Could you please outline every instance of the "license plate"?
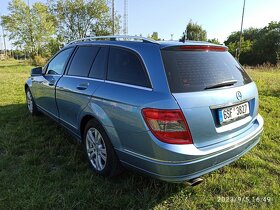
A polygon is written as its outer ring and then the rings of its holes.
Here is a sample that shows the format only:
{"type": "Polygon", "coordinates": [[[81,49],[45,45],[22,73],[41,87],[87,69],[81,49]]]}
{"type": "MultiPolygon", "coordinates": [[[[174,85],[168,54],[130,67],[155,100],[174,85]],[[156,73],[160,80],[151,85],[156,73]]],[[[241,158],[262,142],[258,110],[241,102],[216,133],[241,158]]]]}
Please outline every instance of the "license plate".
{"type": "Polygon", "coordinates": [[[249,103],[247,102],[245,103],[244,103],[237,105],[221,109],[218,110],[220,124],[224,124],[230,122],[230,121],[234,121],[238,119],[243,118],[249,115],[250,110],[249,109],[249,103]]]}

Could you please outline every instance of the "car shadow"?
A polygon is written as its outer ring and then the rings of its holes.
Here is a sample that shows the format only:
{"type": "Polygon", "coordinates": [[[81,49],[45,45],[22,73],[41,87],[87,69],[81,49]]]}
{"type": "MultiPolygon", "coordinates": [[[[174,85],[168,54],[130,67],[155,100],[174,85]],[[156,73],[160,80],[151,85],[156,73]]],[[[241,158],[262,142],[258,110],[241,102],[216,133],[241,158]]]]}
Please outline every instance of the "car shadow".
{"type": "Polygon", "coordinates": [[[49,195],[57,197],[58,205],[63,201],[66,207],[77,206],[73,209],[89,208],[93,207],[96,209],[147,209],[160,206],[175,194],[179,192],[184,188],[185,193],[194,193],[193,188],[189,187],[184,183],[178,184],[163,182],[144,175],[133,172],[125,169],[118,177],[112,178],[104,178],[94,174],[89,168],[83,155],[81,147],[76,143],[75,139],[71,136],[59,125],[44,115],[34,117],[29,114],[25,104],[14,104],[10,105],[0,106],[0,143],[0,157],[3,163],[3,170],[11,171],[11,174],[5,178],[7,190],[12,190],[13,182],[17,183],[16,197],[23,199],[27,199],[25,195],[31,189],[41,189],[33,193],[39,193],[39,195],[46,197],[46,203],[49,195]],[[18,169],[13,171],[11,167],[18,169]],[[22,169],[25,173],[20,173],[22,169]],[[27,184],[30,188],[25,188],[27,184]]]}

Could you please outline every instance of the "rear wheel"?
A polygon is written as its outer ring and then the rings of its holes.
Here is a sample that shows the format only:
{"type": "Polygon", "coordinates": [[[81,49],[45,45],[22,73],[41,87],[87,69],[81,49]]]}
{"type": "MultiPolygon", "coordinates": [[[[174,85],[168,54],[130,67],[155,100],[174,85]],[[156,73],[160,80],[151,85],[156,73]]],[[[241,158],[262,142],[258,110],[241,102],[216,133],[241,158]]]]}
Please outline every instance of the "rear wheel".
{"type": "Polygon", "coordinates": [[[31,115],[38,115],[39,113],[39,112],[34,101],[33,97],[29,88],[27,88],[26,91],[26,99],[27,107],[31,115]]]}
{"type": "Polygon", "coordinates": [[[83,146],[84,152],[89,164],[93,171],[100,175],[105,176],[116,176],[120,171],[120,163],[112,145],[104,129],[97,121],[92,119],[87,124],[85,128],[83,140],[83,146]]]}

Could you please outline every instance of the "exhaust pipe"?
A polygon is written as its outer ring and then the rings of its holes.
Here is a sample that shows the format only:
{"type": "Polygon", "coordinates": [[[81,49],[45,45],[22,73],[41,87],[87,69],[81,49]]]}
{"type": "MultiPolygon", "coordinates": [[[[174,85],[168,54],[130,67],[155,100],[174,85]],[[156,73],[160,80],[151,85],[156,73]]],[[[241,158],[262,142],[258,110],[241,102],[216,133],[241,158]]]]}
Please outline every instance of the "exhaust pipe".
{"type": "Polygon", "coordinates": [[[203,179],[199,177],[197,178],[195,178],[187,181],[186,183],[190,186],[195,186],[203,182],[203,179]]]}

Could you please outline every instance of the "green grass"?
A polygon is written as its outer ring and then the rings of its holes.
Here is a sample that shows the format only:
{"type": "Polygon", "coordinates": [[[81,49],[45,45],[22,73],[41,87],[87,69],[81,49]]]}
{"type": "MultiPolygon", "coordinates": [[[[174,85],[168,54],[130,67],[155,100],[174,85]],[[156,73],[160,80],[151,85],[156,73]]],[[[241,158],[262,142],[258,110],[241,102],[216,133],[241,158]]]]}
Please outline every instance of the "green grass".
{"type": "Polygon", "coordinates": [[[195,187],[189,187],[185,184],[172,184],[163,182],[127,171],[115,179],[105,179],[94,174],[90,171],[84,159],[80,146],[59,126],[45,116],[33,117],[29,115],[25,104],[24,83],[29,74],[31,67],[15,61],[4,62],[0,61],[0,182],[0,209],[124,209],[245,209],[280,209],[280,146],[280,68],[278,71],[250,70],[249,73],[258,85],[260,94],[260,112],[265,120],[264,132],[260,143],[251,151],[237,161],[219,170],[203,176],[205,182],[195,187]]]}

